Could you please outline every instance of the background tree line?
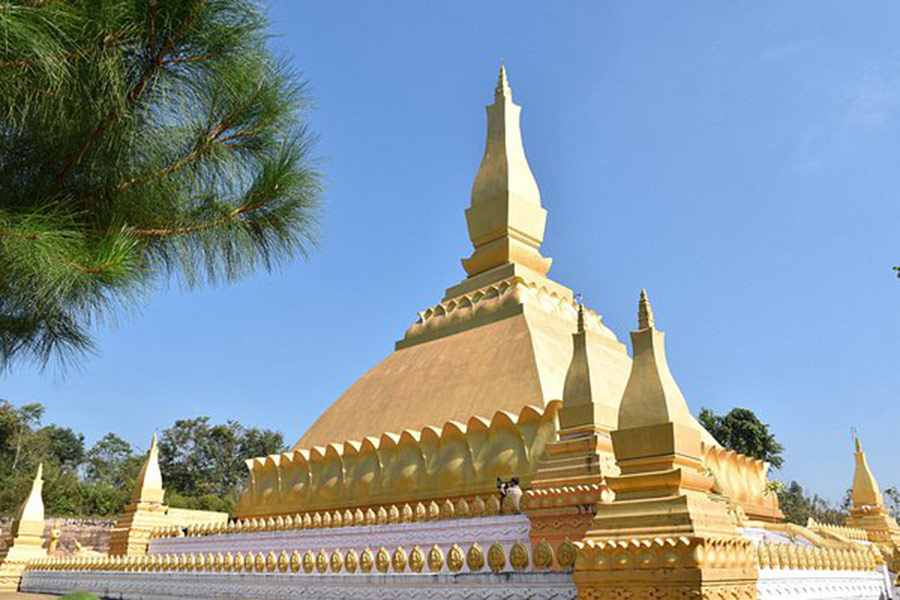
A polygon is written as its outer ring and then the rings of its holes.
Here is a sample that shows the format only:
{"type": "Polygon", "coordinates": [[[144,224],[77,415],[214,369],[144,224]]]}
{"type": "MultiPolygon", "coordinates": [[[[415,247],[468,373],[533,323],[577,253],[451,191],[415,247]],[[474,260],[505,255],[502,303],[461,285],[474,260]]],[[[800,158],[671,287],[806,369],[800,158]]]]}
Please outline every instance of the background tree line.
{"type": "MultiPolygon", "coordinates": [[[[12,515],[29,491],[38,463],[44,463],[44,501],[47,514],[54,516],[112,516],[118,514],[129,500],[135,479],[146,454],[146,449],[137,448],[113,433],[109,433],[88,448],[85,443],[84,435],[56,424],[42,425],[44,407],[37,402],[16,406],[5,400],[0,402],[0,514],[12,515]]],[[[246,475],[245,459],[284,451],[286,447],[281,432],[246,427],[235,421],[211,425],[207,416],[193,419],[179,420],[159,434],[160,464],[166,490],[166,501],[170,506],[225,511],[233,511],[246,475]]]]}
{"type": "MultiPolygon", "coordinates": [[[[699,421],[723,447],[770,463],[776,471],[784,465],[783,453],[785,449],[769,430],[768,425],[761,422],[754,412],[745,408],[735,408],[721,415],[705,408],[700,410],[699,421]]],[[[849,510],[852,505],[851,490],[846,491],[839,506],[814,493],[809,496],[801,484],[794,480],[786,484],[773,479],[772,492],[778,495],[780,507],[788,522],[805,525],[810,517],[821,523],[843,525],[849,515],[849,510]]],[[[900,517],[900,491],[896,486],[882,490],[886,505],[893,517],[900,517]]],[[[853,475],[848,473],[848,479],[853,475]]]]}

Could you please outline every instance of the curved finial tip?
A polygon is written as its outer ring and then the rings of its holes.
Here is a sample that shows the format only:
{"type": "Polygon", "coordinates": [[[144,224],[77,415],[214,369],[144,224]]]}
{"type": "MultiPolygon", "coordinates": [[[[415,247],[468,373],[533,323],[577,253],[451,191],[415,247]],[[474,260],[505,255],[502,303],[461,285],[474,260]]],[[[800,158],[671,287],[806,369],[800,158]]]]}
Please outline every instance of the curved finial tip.
{"type": "Polygon", "coordinates": [[[860,441],[858,437],[855,437],[855,448],[857,453],[860,453],[861,451],[861,445],[860,441]]]}
{"type": "Polygon", "coordinates": [[[501,61],[498,79],[495,91],[495,97],[503,97],[511,99],[511,89],[509,85],[507,73],[505,68],[505,64],[501,61]]]}
{"type": "Polygon", "coordinates": [[[640,294],[638,318],[638,328],[641,330],[655,327],[654,317],[651,305],[645,289],[642,289],[640,294]]]}

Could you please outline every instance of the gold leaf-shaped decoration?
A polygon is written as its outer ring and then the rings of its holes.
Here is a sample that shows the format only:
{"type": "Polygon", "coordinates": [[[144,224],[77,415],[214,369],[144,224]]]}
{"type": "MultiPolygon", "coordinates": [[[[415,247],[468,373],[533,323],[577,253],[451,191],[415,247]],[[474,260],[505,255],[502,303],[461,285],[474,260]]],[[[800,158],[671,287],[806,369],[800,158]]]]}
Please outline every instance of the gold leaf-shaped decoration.
{"type": "Polygon", "coordinates": [[[295,573],[299,572],[303,565],[303,562],[300,553],[294,549],[290,556],[290,570],[295,573]]]}
{"type": "Polygon", "coordinates": [[[290,560],[289,556],[286,551],[281,551],[278,557],[278,570],[281,572],[287,572],[290,567],[290,560]]]}
{"type": "Polygon", "coordinates": [[[506,554],[504,548],[497,542],[495,542],[489,547],[487,559],[488,565],[493,572],[500,572],[504,570],[506,566],[506,554]]]}
{"type": "Polygon", "coordinates": [[[388,515],[387,511],[384,506],[380,506],[376,514],[376,524],[382,525],[388,523],[388,515]]]}
{"type": "Polygon", "coordinates": [[[313,518],[308,512],[303,515],[302,526],[305,529],[309,529],[314,527],[313,518]]]}
{"type": "Polygon", "coordinates": [[[323,525],[323,519],[320,513],[316,512],[312,517],[312,528],[321,528],[323,525]]]}
{"type": "Polygon", "coordinates": [[[391,559],[391,562],[394,572],[400,573],[404,572],[408,563],[408,556],[406,552],[402,547],[398,547],[394,552],[391,559]]]}
{"type": "Polygon", "coordinates": [[[476,542],[471,545],[466,555],[466,563],[470,571],[475,572],[479,571],[485,566],[485,560],[484,553],[479,544],[476,542]]]}
{"type": "Polygon", "coordinates": [[[308,574],[313,572],[316,566],[316,560],[315,556],[311,550],[307,550],[303,555],[302,564],[304,572],[308,574]]]}
{"type": "Polygon", "coordinates": [[[552,547],[546,539],[542,539],[534,548],[533,553],[533,559],[535,568],[542,570],[546,570],[551,568],[553,563],[554,555],[552,547]]]}
{"type": "Polygon", "coordinates": [[[335,511],[332,517],[332,527],[343,527],[343,517],[341,511],[335,511]]]}
{"type": "Polygon", "coordinates": [[[400,516],[401,523],[409,523],[413,521],[414,515],[412,507],[408,503],[403,505],[400,516]]]}
{"type": "Polygon", "coordinates": [[[375,556],[375,565],[377,570],[382,573],[386,573],[390,569],[391,558],[387,550],[382,546],[378,551],[375,556]]]}
{"type": "Polygon", "coordinates": [[[465,558],[462,549],[457,544],[453,544],[448,553],[447,558],[447,566],[451,572],[459,572],[463,567],[465,563],[465,558]]]}
{"type": "Polygon", "coordinates": [[[455,505],[453,503],[450,499],[446,499],[441,505],[441,518],[446,519],[450,519],[455,517],[456,515],[455,505]]]}
{"type": "Polygon", "coordinates": [[[410,553],[409,558],[409,566],[411,571],[418,573],[423,571],[425,563],[425,557],[423,551],[419,546],[415,546],[410,553]]]}
{"type": "Polygon", "coordinates": [[[471,504],[471,516],[477,517],[484,516],[486,512],[486,506],[483,500],[480,496],[476,496],[471,504]]]}
{"type": "Polygon", "coordinates": [[[316,556],[316,568],[317,572],[322,573],[326,573],[328,569],[329,562],[329,558],[327,554],[323,548],[316,556]]]}
{"type": "Polygon", "coordinates": [[[245,555],[239,552],[236,556],[235,560],[234,569],[236,571],[243,571],[250,572],[252,571],[253,559],[252,553],[249,552],[245,555]]]}
{"type": "Polygon", "coordinates": [[[330,565],[332,573],[339,573],[343,569],[344,563],[343,555],[339,549],[335,549],[332,553],[330,557],[330,565]]]}
{"type": "Polygon", "coordinates": [[[287,530],[291,530],[295,528],[297,526],[293,517],[294,516],[288,515],[284,520],[284,528],[287,530]]]}
{"type": "Polygon", "coordinates": [[[350,549],[346,554],[344,560],[345,568],[348,573],[355,573],[358,567],[359,562],[357,554],[354,549],[350,549]]]}
{"type": "MultiPolygon", "coordinates": [[[[206,569],[206,558],[204,554],[200,553],[195,558],[194,565],[195,571],[201,572],[206,569]]],[[[138,565],[134,564],[131,570],[138,570],[138,565]]]]}
{"type": "Polygon", "coordinates": [[[364,512],[359,508],[357,508],[354,513],[354,517],[353,521],[355,525],[360,526],[366,524],[366,517],[364,512]]]}
{"type": "Polygon", "coordinates": [[[374,559],[372,551],[367,547],[360,555],[359,565],[362,572],[367,573],[371,572],[374,563],[374,559]]]}
{"type": "Polygon", "coordinates": [[[564,540],[557,548],[556,555],[559,565],[564,569],[570,569],[574,568],[576,557],[576,549],[573,543],[568,540],[564,540]]]}
{"type": "Polygon", "coordinates": [[[277,529],[276,528],[276,522],[274,518],[270,517],[265,521],[265,530],[269,531],[277,529]]]}
{"type": "MultiPolygon", "coordinates": [[[[231,572],[234,568],[235,560],[234,556],[228,551],[223,558],[222,567],[223,571],[227,572],[231,572]]],[[[167,562],[163,562],[163,567],[167,566],[167,562]]],[[[166,558],[164,555],[164,559],[166,558]]]]}
{"type": "Polygon", "coordinates": [[[400,520],[400,511],[396,505],[391,505],[388,514],[388,522],[392,524],[397,524],[400,520]]]}
{"type": "Polygon", "coordinates": [[[460,518],[465,518],[469,516],[470,508],[468,503],[465,498],[459,498],[456,504],[455,508],[456,516],[460,518]]]}
{"type": "Polygon", "coordinates": [[[194,555],[195,554],[191,553],[187,555],[185,560],[183,564],[183,570],[192,571],[194,567],[194,555]]]}
{"type": "Polygon", "coordinates": [[[431,572],[439,572],[443,569],[444,561],[444,553],[438,545],[434,545],[430,550],[428,554],[428,565],[431,572]]]}
{"type": "Polygon", "coordinates": [[[495,494],[492,494],[489,498],[486,504],[486,515],[493,516],[501,514],[501,505],[499,497],[495,494]]]}
{"type": "Polygon", "coordinates": [[[415,521],[425,521],[427,518],[427,510],[425,506],[422,502],[419,502],[415,505],[414,514],[415,521]]]}
{"type": "Polygon", "coordinates": [[[280,530],[284,530],[285,528],[285,521],[283,517],[279,516],[275,519],[275,523],[276,529],[280,530]]]}
{"type": "Polygon", "coordinates": [[[322,527],[328,528],[332,527],[332,518],[331,514],[326,510],[321,516],[322,527]]]}
{"type": "Polygon", "coordinates": [[[343,514],[343,526],[350,526],[354,524],[354,516],[353,512],[348,509],[346,509],[343,514]]]}
{"type": "Polygon", "coordinates": [[[220,572],[223,570],[225,562],[224,556],[220,553],[216,553],[213,559],[213,570],[216,572],[220,572]]]}
{"type": "Polygon", "coordinates": [[[428,505],[428,519],[432,520],[436,520],[440,518],[440,508],[436,501],[431,501],[428,505]]]}
{"type": "Polygon", "coordinates": [[[529,565],[529,555],[527,546],[519,540],[512,545],[509,555],[511,565],[515,570],[520,571],[528,569],[529,565]]]}
{"type": "Polygon", "coordinates": [[[278,559],[274,552],[270,551],[265,558],[265,570],[268,572],[276,572],[278,564],[278,559]]]}
{"type": "MultiPolygon", "coordinates": [[[[254,571],[257,572],[262,573],[266,572],[267,568],[267,559],[263,552],[257,552],[254,557],[254,571]]],[[[274,567],[274,561],[273,564],[274,567]]]]}
{"type": "Polygon", "coordinates": [[[375,512],[372,508],[366,510],[364,523],[367,525],[373,525],[377,523],[377,516],[375,512]]]}

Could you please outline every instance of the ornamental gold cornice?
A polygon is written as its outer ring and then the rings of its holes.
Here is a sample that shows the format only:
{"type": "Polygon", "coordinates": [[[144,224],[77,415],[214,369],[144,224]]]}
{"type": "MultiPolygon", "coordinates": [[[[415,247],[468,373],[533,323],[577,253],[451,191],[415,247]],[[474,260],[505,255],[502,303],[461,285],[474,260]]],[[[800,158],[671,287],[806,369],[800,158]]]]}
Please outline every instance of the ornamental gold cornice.
{"type": "Polygon", "coordinates": [[[765,569],[800,570],[823,570],[834,571],[838,570],[865,571],[877,570],[884,562],[883,557],[876,547],[856,545],[852,548],[819,547],[784,543],[774,543],[760,542],[756,548],[758,566],[765,569]]]}
{"type": "Polygon", "coordinates": [[[577,551],[575,567],[579,571],[617,571],[659,569],[722,569],[739,570],[754,569],[756,565],[756,555],[751,541],[740,538],[717,538],[660,537],[649,539],[614,539],[602,540],[588,539],[575,544],[577,551]]]}
{"type": "MultiPolygon", "coordinates": [[[[529,280],[519,276],[513,276],[444,301],[417,313],[418,319],[405,333],[404,342],[423,337],[438,337],[444,328],[455,328],[469,321],[489,322],[495,315],[504,315],[509,309],[525,306],[534,307],[570,322],[574,327],[577,320],[578,306],[570,293],[561,292],[558,286],[548,284],[546,280],[529,280]]],[[[585,328],[614,341],[615,337],[602,322],[602,317],[590,309],[584,309],[585,328]]]]}
{"type": "MultiPolygon", "coordinates": [[[[253,552],[179,553],[158,553],[136,556],[56,557],[29,561],[24,569],[31,571],[159,572],[258,573],[282,573],[311,576],[378,572],[385,574],[432,572],[471,572],[492,571],[496,573],[527,570],[532,563],[532,551],[524,542],[518,541],[509,546],[494,541],[486,554],[479,543],[453,544],[447,549],[446,560],[444,550],[438,545],[431,546],[427,554],[419,545],[374,548],[368,547],[358,553],[352,549],[345,552],[340,550],[300,551],[273,550],[253,552]]],[[[541,558],[537,557],[534,564],[541,565],[541,558]]]]}
{"type": "Polygon", "coordinates": [[[614,500],[614,493],[604,482],[595,483],[537,488],[527,490],[524,495],[523,508],[528,509],[534,509],[558,507],[562,505],[592,505],[598,503],[607,503],[614,500]]]}
{"type": "Polygon", "coordinates": [[[377,522],[421,518],[416,512],[419,502],[435,517],[433,502],[456,504],[461,497],[471,504],[478,495],[488,502],[488,495],[495,491],[496,478],[519,477],[524,486],[530,481],[547,444],[556,438],[556,417],[562,402],[553,401],[542,407],[524,406],[518,415],[504,411],[496,411],[491,418],[472,417],[465,423],[450,421],[441,426],[384,435],[248,460],[249,477],[236,511],[238,519],[280,517],[297,513],[297,506],[302,507],[301,520],[309,516],[309,527],[341,526],[366,523],[371,509],[377,522]],[[403,516],[407,503],[414,514],[403,516]],[[379,519],[380,507],[387,512],[379,519]],[[396,506],[397,514],[389,513],[396,506]]]}

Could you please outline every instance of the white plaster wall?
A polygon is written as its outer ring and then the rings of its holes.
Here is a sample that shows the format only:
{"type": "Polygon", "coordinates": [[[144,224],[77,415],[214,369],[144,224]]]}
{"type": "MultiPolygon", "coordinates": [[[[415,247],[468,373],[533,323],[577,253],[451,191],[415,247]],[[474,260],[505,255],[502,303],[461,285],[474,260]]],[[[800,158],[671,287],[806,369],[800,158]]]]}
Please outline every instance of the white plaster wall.
{"type": "Polygon", "coordinates": [[[568,572],[436,574],[359,575],[337,575],[123,572],[85,571],[81,572],[27,571],[20,589],[25,592],[63,594],[77,589],[91,592],[103,598],[130,600],[210,599],[215,598],[242,599],[377,600],[447,600],[463,598],[474,600],[574,600],[577,594],[568,572]]]}
{"type": "Polygon", "coordinates": [[[889,600],[891,595],[886,568],[879,571],[841,571],[764,569],[759,569],[759,578],[757,584],[758,600],[788,599],[793,600],[889,600]]]}

